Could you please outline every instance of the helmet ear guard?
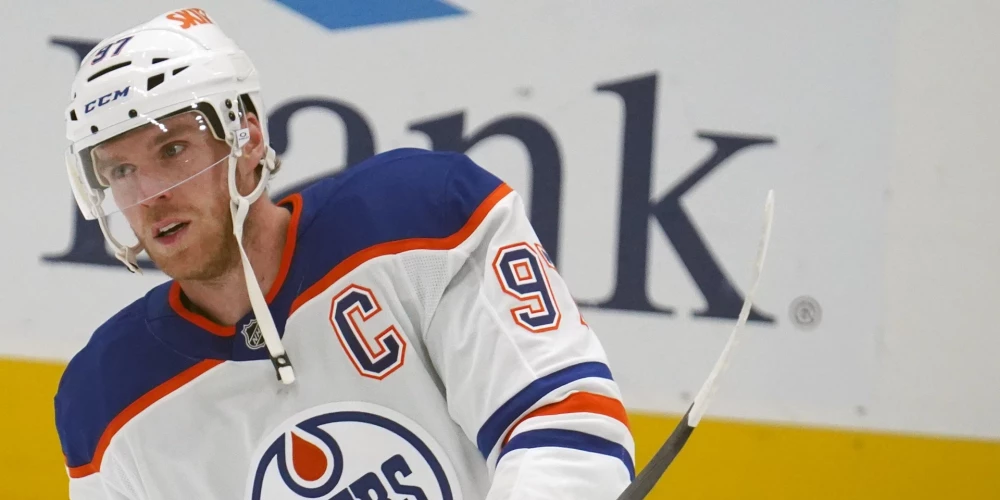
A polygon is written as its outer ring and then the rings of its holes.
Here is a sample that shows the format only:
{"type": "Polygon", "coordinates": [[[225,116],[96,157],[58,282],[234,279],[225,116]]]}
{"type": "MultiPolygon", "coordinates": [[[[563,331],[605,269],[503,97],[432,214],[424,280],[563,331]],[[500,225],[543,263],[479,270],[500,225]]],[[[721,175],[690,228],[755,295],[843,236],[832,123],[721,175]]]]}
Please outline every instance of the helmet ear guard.
{"type": "Polygon", "coordinates": [[[93,206],[100,206],[100,200],[96,199],[101,195],[100,192],[95,192],[80,176],[79,170],[75,166],[75,159],[71,151],[67,149],[65,157],[65,164],[73,195],[79,209],[86,220],[93,220],[97,218],[97,214],[93,210],[93,206]]]}

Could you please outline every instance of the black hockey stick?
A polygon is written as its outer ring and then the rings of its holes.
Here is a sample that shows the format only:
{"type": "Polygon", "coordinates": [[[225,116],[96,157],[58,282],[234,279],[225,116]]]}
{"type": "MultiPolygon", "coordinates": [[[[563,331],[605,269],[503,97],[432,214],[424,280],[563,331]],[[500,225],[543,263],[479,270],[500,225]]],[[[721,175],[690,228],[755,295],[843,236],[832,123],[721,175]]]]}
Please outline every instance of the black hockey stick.
{"type": "Polygon", "coordinates": [[[769,190],[765,204],[764,213],[764,225],[755,263],[751,287],[746,296],[738,320],[720,357],[689,408],[668,438],[632,483],[623,491],[617,500],[640,500],[644,499],[680,452],[705,413],[708,403],[715,392],[718,378],[728,366],[733,348],[738,344],[740,331],[747,321],[764,262],[772,228],[774,196],[773,190],[769,190]]]}

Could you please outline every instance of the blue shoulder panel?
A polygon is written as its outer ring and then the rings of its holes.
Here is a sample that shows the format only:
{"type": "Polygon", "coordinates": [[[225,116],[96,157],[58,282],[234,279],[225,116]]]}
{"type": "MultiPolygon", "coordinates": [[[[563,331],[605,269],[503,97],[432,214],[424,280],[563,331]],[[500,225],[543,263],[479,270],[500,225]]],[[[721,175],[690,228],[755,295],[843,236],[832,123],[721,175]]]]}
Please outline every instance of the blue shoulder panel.
{"type": "Polygon", "coordinates": [[[62,376],[55,399],[55,420],[67,466],[76,467],[87,465],[92,461],[101,436],[115,417],[142,396],[200,361],[183,356],[166,347],[146,330],[146,303],[147,297],[143,297],[121,311],[98,328],[86,346],[71,360],[62,376]]]}
{"type": "Polygon", "coordinates": [[[312,271],[304,280],[304,288],[318,281],[338,264],[353,254],[379,244],[413,238],[445,238],[459,231],[485,199],[502,184],[501,180],[462,154],[404,148],[377,155],[353,167],[340,176],[319,182],[303,190],[304,210],[299,242],[296,251],[296,261],[308,264],[312,271]]]}

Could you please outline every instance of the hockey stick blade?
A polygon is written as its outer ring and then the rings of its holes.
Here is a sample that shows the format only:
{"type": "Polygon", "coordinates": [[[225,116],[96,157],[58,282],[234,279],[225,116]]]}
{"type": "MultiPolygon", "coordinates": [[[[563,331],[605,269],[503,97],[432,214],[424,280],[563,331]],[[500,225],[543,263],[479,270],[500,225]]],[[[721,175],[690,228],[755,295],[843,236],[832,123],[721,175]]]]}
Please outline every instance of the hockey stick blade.
{"type": "Polygon", "coordinates": [[[670,435],[650,461],[630,485],[623,491],[617,500],[641,500],[645,498],[665,472],[684,446],[706,412],[708,405],[716,390],[718,378],[728,367],[733,351],[740,338],[740,333],[748,318],[763,266],[770,237],[773,218],[774,195],[773,190],[769,190],[764,209],[764,226],[759,244],[750,287],[746,296],[740,314],[727,343],[709,376],[703,384],[693,402],[670,435]]]}

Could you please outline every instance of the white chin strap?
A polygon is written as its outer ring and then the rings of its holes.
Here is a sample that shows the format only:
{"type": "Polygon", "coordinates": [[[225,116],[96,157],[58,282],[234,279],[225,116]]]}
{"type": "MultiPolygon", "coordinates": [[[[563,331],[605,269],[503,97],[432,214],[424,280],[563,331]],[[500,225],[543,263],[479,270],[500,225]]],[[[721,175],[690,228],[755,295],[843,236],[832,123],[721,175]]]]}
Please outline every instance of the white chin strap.
{"type": "Polygon", "coordinates": [[[130,247],[122,244],[115,238],[107,224],[107,219],[101,208],[100,198],[94,204],[97,217],[96,219],[107,240],[111,243],[114,249],[114,255],[119,260],[133,273],[143,274],[137,262],[138,254],[144,250],[140,242],[135,245],[130,247]]]}
{"type": "Polygon", "coordinates": [[[274,163],[274,151],[269,147],[265,158],[260,180],[253,192],[246,196],[240,194],[235,183],[238,159],[242,154],[242,147],[245,143],[244,134],[238,133],[239,140],[229,159],[229,170],[228,174],[234,232],[240,252],[245,279],[251,305],[279,380],[285,384],[291,384],[296,380],[292,365],[283,346],[277,329],[265,298],[261,290],[243,245],[243,229],[250,207],[263,193],[268,182],[274,163]]]}

